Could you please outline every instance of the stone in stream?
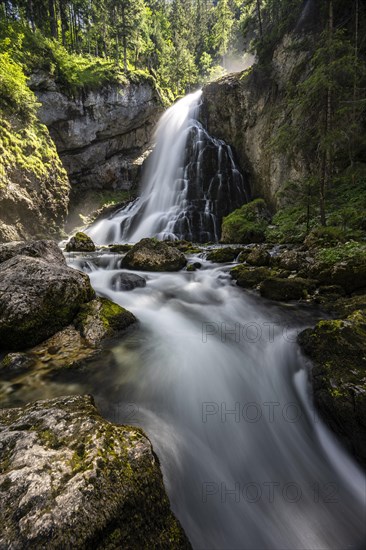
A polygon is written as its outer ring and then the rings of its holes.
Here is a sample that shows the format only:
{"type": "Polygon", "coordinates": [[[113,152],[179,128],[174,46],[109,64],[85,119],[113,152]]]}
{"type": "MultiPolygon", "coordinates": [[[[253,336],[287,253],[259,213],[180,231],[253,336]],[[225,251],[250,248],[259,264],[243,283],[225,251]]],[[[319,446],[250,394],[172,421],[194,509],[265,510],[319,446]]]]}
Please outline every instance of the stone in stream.
{"type": "Polygon", "coordinates": [[[89,236],[82,232],[77,232],[69,241],[66,245],[66,251],[71,252],[91,252],[95,251],[95,244],[89,236]]]}
{"type": "Polygon", "coordinates": [[[146,279],[136,274],[123,272],[118,274],[114,275],[111,281],[112,289],[118,291],[127,291],[132,290],[135,288],[141,288],[146,286],[146,279]]]}
{"type": "Polygon", "coordinates": [[[1,495],[0,518],[0,548],[73,548],[77,549],[164,548],[189,549],[190,545],[179,523],[171,511],[157,457],[143,431],[137,427],[113,425],[99,415],[91,396],[77,395],[36,402],[17,409],[0,410],[0,485],[1,495]]]}
{"type": "Polygon", "coordinates": [[[178,271],[186,265],[187,261],[184,254],[176,248],[165,243],[155,239],[145,238],[133,246],[133,247],[122,260],[122,268],[141,270],[144,271],[178,271]]]}
{"type": "Polygon", "coordinates": [[[291,278],[269,277],[260,283],[260,294],[264,297],[273,300],[281,301],[296,300],[307,298],[309,292],[315,291],[316,285],[316,281],[300,278],[301,277],[291,278]]]}

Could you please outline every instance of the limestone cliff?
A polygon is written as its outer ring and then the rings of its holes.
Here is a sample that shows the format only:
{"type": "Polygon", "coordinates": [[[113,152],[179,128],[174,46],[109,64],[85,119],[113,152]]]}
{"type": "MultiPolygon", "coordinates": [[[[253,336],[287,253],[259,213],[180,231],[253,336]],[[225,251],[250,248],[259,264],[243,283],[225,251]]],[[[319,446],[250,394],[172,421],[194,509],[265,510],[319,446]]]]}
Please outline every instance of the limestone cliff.
{"type": "Polygon", "coordinates": [[[229,75],[206,86],[203,91],[203,102],[201,110],[201,118],[209,133],[229,143],[235,150],[242,169],[249,174],[252,194],[253,198],[262,196],[273,209],[281,205],[283,199],[279,195],[282,185],[287,181],[297,181],[304,177],[306,170],[301,158],[292,158],[277,151],[273,144],[281,124],[286,117],[290,116],[285,98],[286,88],[291,79],[299,78],[299,72],[303,71],[309,53],[301,50],[301,42],[287,35],[274,52],[271,67],[262,68],[255,66],[248,71],[229,75]]]}
{"type": "Polygon", "coordinates": [[[123,84],[112,84],[90,91],[81,90],[75,95],[62,90],[48,74],[40,72],[31,76],[30,85],[35,92],[41,104],[38,117],[48,128],[55,143],[62,162],[68,173],[74,195],[85,190],[106,189],[110,190],[129,189],[136,180],[142,156],[149,144],[154,126],[162,109],[162,102],[153,83],[149,79],[123,84]]]}

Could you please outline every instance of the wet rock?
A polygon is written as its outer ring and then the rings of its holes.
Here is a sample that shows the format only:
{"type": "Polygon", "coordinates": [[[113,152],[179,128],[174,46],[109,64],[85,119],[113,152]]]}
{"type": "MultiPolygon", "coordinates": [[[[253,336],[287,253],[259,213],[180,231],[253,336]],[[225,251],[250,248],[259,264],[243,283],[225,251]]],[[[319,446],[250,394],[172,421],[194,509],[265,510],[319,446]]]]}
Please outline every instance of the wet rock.
{"type": "Polygon", "coordinates": [[[232,277],[237,283],[238,286],[245,288],[252,288],[258,286],[261,282],[270,277],[272,273],[271,270],[265,267],[260,267],[252,268],[245,265],[239,265],[231,270],[230,273],[232,277]]]}
{"type": "Polygon", "coordinates": [[[75,326],[90,345],[94,346],[99,345],[101,341],[114,336],[136,322],[136,317],[130,312],[119,305],[105,298],[99,298],[81,306],[77,316],[74,321],[75,326]]]}
{"type": "Polygon", "coordinates": [[[145,271],[177,271],[181,269],[186,265],[187,261],[184,254],[174,247],[170,246],[163,242],[152,239],[146,238],[137,243],[126,255],[122,261],[122,267],[130,269],[133,269],[145,271]]]}
{"type": "Polygon", "coordinates": [[[270,265],[271,256],[270,255],[267,250],[261,247],[257,247],[252,250],[248,256],[247,255],[246,261],[249,265],[256,266],[266,266],[270,265]]]}
{"type": "Polygon", "coordinates": [[[88,276],[68,267],[64,263],[48,262],[40,258],[24,256],[16,256],[0,264],[0,349],[19,350],[35,345],[49,337],[69,324],[78,312],[82,304],[91,300],[96,295],[90,284],[88,276]]]}
{"type": "Polygon", "coordinates": [[[314,329],[308,329],[299,334],[299,342],[303,350],[314,362],[314,367],[311,372],[315,402],[320,412],[329,425],[342,439],[352,453],[366,466],[366,315],[366,310],[354,312],[343,320],[330,320],[320,321],[314,329]]]}
{"type": "Polygon", "coordinates": [[[307,298],[309,292],[313,292],[316,287],[316,282],[311,280],[298,277],[289,279],[288,278],[270,277],[260,283],[260,295],[268,299],[280,301],[297,300],[307,298]]]}
{"type": "Polygon", "coordinates": [[[116,253],[122,253],[127,252],[131,249],[133,245],[127,244],[114,244],[109,246],[110,251],[116,253]]]}
{"type": "Polygon", "coordinates": [[[82,232],[77,232],[70,240],[66,245],[66,251],[71,252],[75,251],[76,252],[91,252],[95,251],[95,244],[89,236],[82,232]]]}
{"type": "Polygon", "coordinates": [[[146,279],[136,274],[130,273],[119,273],[114,275],[112,279],[111,283],[113,290],[120,291],[127,291],[132,290],[135,288],[141,288],[146,286],[146,279]]]}
{"type": "Polygon", "coordinates": [[[191,548],[180,525],[171,512],[158,461],[146,436],[139,428],[110,424],[99,415],[91,396],[72,396],[37,402],[21,408],[0,410],[0,484],[1,496],[0,521],[2,528],[0,534],[0,548],[108,548],[112,550],[122,548],[191,548]]]}
{"type": "Polygon", "coordinates": [[[224,247],[226,248],[220,248],[212,250],[207,254],[207,260],[211,261],[215,263],[224,263],[231,262],[235,260],[238,254],[236,250],[232,248],[228,248],[224,247]]]}
{"type": "Polygon", "coordinates": [[[49,240],[35,240],[37,241],[17,242],[11,242],[6,244],[0,245],[0,263],[8,260],[16,256],[25,256],[39,258],[49,262],[65,263],[65,259],[61,250],[58,246],[56,242],[49,240]]]}

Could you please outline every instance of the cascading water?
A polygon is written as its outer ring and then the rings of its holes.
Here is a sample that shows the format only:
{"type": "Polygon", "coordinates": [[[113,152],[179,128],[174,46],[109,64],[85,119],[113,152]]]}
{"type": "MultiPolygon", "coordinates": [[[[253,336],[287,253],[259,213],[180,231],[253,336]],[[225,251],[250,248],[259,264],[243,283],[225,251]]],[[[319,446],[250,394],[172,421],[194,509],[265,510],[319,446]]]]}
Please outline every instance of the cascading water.
{"type": "MultiPolygon", "coordinates": [[[[76,380],[75,373],[63,375],[62,388],[47,385],[47,392],[67,393],[74,392],[92,393],[105,416],[115,422],[141,425],[149,436],[160,459],[172,507],[196,550],[361,550],[365,543],[366,480],[364,474],[338,443],[312,408],[305,361],[296,344],[297,331],[315,322],[317,313],[299,308],[276,306],[235,286],[225,266],[215,266],[201,257],[192,257],[190,261],[199,261],[203,268],[197,272],[163,273],[139,273],[147,278],[146,287],[127,292],[119,291],[112,282],[120,270],[120,256],[104,253],[86,257],[71,256],[68,263],[87,272],[96,291],[132,311],[139,320],[139,327],[114,344],[106,356],[96,359],[76,380]]],[[[200,238],[216,235],[219,203],[228,190],[227,178],[232,178],[230,187],[236,191],[235,197],[245,198],[243,181],[225,144],[209,137],[193,116],[200,93],[184,99],[165,114],[159,126],[156,145],[141,198],[109,220],[102,221],[88,231],[97,242],[132,241],[151,235],[200,238]],[[209,186],[202,183],[214,164],[210,155],[217,159],[220,170],[209,176],[209,186]],[[227,172],[221,167],[225,155],[227,172]]],[[[38,385],[32,399],[42,398],[38,385]]]]}
{"type": "Polygon", "coordinates": [[[102,220],[87,230],[89,234],[97,244],[107,244],[121,242],[136,242],[145,237],[156,237],[160,239],[185,239],[197,242],[219,241],[221,218],[248,200],[249,191],[242,174],[235,162],[231,148],[222,141],[211,137],[198,121],[196,117],[201,95],[200,91],[185,97],[168,109],[159,122],[155,135],[155,148],[149,159],[143,178],[141,197],[108,219],[102,220]]]}

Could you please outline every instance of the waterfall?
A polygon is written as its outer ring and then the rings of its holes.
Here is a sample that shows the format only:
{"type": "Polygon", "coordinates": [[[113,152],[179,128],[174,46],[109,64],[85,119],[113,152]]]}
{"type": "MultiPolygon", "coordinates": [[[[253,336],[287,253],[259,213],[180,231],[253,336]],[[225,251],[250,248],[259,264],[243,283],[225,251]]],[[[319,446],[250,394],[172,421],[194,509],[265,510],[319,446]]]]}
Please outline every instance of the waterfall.
{"type": "Polygon", "coordinates": [[[249,200],[249,191],[243,176],[235,161],[231,148],[223,141],[210,136],[197,119],[202,91],[198,91],[183,98],[166,111],[160,119],[154,137],[155,146],[143,174],[140,197],[108,219],[101,220],[86,231],[99,244],[107,244],[121,242],[136,242],[145,237],[155,237],[159,239],[185,239],[198,242],[219,241],[222,217],[249,200]]]}

